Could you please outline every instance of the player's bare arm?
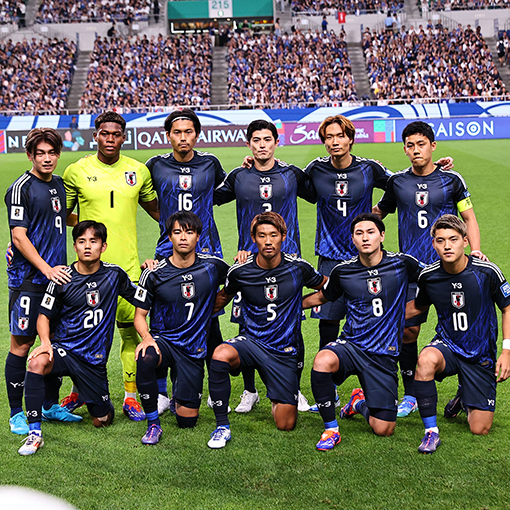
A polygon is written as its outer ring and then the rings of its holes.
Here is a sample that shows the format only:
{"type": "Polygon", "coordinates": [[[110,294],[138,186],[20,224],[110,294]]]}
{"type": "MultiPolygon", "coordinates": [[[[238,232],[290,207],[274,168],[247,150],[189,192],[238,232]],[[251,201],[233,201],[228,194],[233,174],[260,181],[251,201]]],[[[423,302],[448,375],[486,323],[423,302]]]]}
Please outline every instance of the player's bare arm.
{"type": "Polygon", "coordinates": [[[157,199],[153,199],[153,200],[147,202],[139,201],[140,206],[151,216],[154,220],[159,221],[160,217],[160,213],[158,200],[157,199]]]}
{"type": "Polygon", "coordinates": [[[41,341],[41,345],[34,349],[29,356],[27,361],[29,362],[38,356],[45,354],[49,355],[49,362],[52,362],[53,358],[53,350],[51,345],[50,336],[50,319],[43,314],[39,314],[37,322],[37,331],[41,341]]]}
{"type": "Polygon", "coordinates": [[[470,254],[482,260],[487,261],[489,260],[487,256],[483,254],[480,248],[481,244],[480,233],[478,224],[475,213],[473,208],[460,212],[462,218],[466,224],[468,232],[468,238],[471,250],[470,254]]]}
{"type": "Polygon", "coordinates": [[[25,258],[29,262],[46,276],[47,279],[58,284],[65,283],[71,281],[71,276],[66,271],[67,266],[61,265],[52,267],[44,261],[30,240],[27,235],[27,229],[23,227],[14,227],[12,230],[12,238],[15,246],[25,258]]]}
{"type": "Polygon", "coordinates": [[[143,358],[144,357],[147,349],[152,346],[160,357],[161,355],[159,348],[157,344],[149,332],[149,328],[146,319],[149,311],[137,307],[135,311],[134,324],[137,333],[141,336],[142,340],[137,346],[135,352],[135,360],[139,360],[138,359],[140,352],[143,358]]]}
{"type": "MultiPolygon", "coordinates": [[[[322,289],[317,292],[311,293],[303,297],[302,304],[303,309],[307,309],[323,305],[328,301],[322,292],[322,289]]],[[[325,279],[320,287],[321,289],[324,284],[328,277],[324,277],[325,279]]]]}
{"type": "MultiPolygon", "coordinates": [[[[510,349],[507,348],[503,348],[501,353],[497,360],[496,365],[495,374],[498,383],[504,381],[510,377],[510,349]]],[[[502,311],[502,325],[503,339],[510,339],[510,306],[506,306],[502,311]]],[[[507,345],[504,342],[504,347],[507,345]]],[[[508,343],[508,340],[505,342],[508,343]]]]}
{"type": "Polygon", "coordinates": [[[230,295],[224,290],[226,289],[222,289],[217,293],[213,311],[213,314],[215,314],[225,307],[233,298],[235,294],[230,295]]]}
{"type": "Polygon", "coordinates": [[[407,302],[406,307],[405,319],[408,320],[423,313],[427,312],[429,307],[428,306],[420,307],[417,306],[415,300],[414,300],[407,302]]]}
{"type": "Polygon", "coordinates": [[[381,210],[378,206],[379,205],[375,205],[372,210],[371,212],[374,214],[378,215],[381,219],[384,219],[387,215],[388,213],[384,211],[381,210]]]}
{"type": "Polygon", "coordinates": [[[73,213],[73,209],[67,209],[66,221],[66,225],[70,227],[74,227],[78,222],[78,215],[75,213],[73,213]]]}

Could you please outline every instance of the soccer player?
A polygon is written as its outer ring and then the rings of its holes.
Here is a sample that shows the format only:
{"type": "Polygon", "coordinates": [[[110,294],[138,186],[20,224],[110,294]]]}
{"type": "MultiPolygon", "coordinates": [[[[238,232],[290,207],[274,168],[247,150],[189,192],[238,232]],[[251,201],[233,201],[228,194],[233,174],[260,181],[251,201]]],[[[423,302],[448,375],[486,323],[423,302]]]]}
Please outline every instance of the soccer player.
{"type": "Polygon", "coordinates": [[[11,185],[5,195],[12,247],[12,257],[7,269],[9,290],[9,306],[10,348],[5,365],[5,374],[9,403],[11,411],[9,423],[12,432],[18,434],[26,434],[30,431],[22,407],[23,391],[28,353],[35,340],[38,309],[46,287],[49,281],[60,283],[68,282],[71,278],[66,271],[65,194],[62,178],[53,174],[59,159],[63,144],[62,139],[56,130],[49,128],[34,128],[27,136],[25,146],[27,156],[32,165],[31,170],[26,172],[11,185]]]}
{"type": "Polygon", "coordinates": [[[115,317],[119,295],[133,303],[136,289],[123,269],[116,265],[101,262],[101,254],[107,249],[105,224],[89,220],[80,222],[72,229],[73,241],[78,260],[66,270],[71,277],[70,282],[58,285],[50,282],[40,305],[37,329],[42,344],[30,354],[25,383],[25,400],[30,430],[27,440],[18,451],[20,455],[33,455],[44,443],[41,431],[41,419],[68,421],[81,421],[83,417],[72,414],[65,408],[58,405],[59,390],[62,376],[70,376],[77,388],[81,399],[86,403],[96,427],[108,426],[114,417],[114,409],[110,400],[106,365],[113,338],[115,317]],[[50,340],[50,321],[57,319],[58,323],[53,340],[50,340]]]}
{"type": "Polygon", "coordinates": [[[342,409],[340,414],[342,418],[361,413],[376,435],[387,436],[393,434],[396,422],[398,389],[397,360],[404,323],[407,287],[409,281],[416,281],[420,267],[419,261],[408,255],[391,253],[382,249],[385,233],[384,223],[376,214],[366,213],[357,216],[351,223],[352,240],[359,255],[334,267],[328,281],[320,292],[306,296],[303,300],[303,308],[322,305],[327,301],[334,301],[344,294],[346,307],[346,321],[339,339],[326,345],[315,357],[311,376],[312,390],[326,429],[316,447],[320,450],[332,450],[341,439],[335,414],[335,384],[341,384],[351,375],[357,375],[362,387],[354,390],[349,401],[342,409]]]}
{"type": "Polygon", "coordinates": [[[204,363],[207,352],[207,341],[213,308],[219,285],[224,283],[229,265],[221,259],[213,256],[195,252],[202,230],[202,222],[196,214],[182,210],[168,217],[166,226],[169,239],[173,247],[172,254],[160,262],[153,271],[146,269],[141,277],[136,296],[135,326],[142,339],[136,350],[137,368],[137,384],[148,422],[148,428],[141,440],[143,444],[158,444],[162,431],[158,413],[158,395],[157,366],[171,367],[173,392],[177,422],[180,428],[194,427],[197,422],[203,386],[204,363]],[[150,311],[150,331],[146,321],[150,311]]]}
{"type": "Polygon", "coordinates": [[[209,388],[217,425],[208,443],[209,448],[223,448],[231,437],[230,426],[227,413],[230,394],[230,382],[229,373],[236,376],[245,366],[257,369],[267,389],[267,394],[272,402],[272,412],[277,428],[281,430],[293,430],[297,421],[298,378],[298,351],[300,339],[302,288],[306,287],[320,289],[325,279],[308,262],[281,252],[281,247],[286,238],[287,229],[282,216],[273,212],[265,212],[255,217],[251,225],[252,238],[259,252],[250,255],[245,263],[235,263],[228,273],[226,285],[218,294],[214,310],[222,308],[240,291],[243,299],[243,311],[242,334],[221,344],[214,351],[209,370],[209,388]]]}
{"type": "MultiPolygon", "coordinates": [[[[220,205],[236,200],[237,220],[239,237],[238,251],[254,252],[257,244],[253,241],[250,228],[252,219],[258,214],[269,211],[276,212],[282,216],[287,226],[288,231],[282,246],[282,252],[300,257],[300,241],[297,208],[297,196],[313,202],[314,195],[309,179],[300,168],[276,160],[274,155],[278,142],[278,133],[275,125],[265,120],[255,120],[250,123],[247,129],[247,145],[253,156],[251,168],[239,167],[230,172],[226,179],[214,194],[215,204],[220,205]]],[[[234,411],[242,413],[249,412],[260,399],[255,387],[254,370],[247,369],[243,371],[244,389],[240,403],[234,411]]],[[[231,322],[242,322],[243,306],[238,296],[234,303],[231,322]]],[[[298,410],[308,411],[309,407],[305,397],[299,392],[298,410]]],[[[304,344],[300,349],[300,368],[302,369],[304,358],[304,344]]]]}
{"type": "MultiPolygon", "coordinates": [[[[213,154],[194,150],[195,145],[201,132],[200,118],[191,110],[187,108],[170,113],[165,121],[164,127],[168,141],[172,144],[173,152],[152,157],[146,164],[150,171],[154,187],[158,197],[160,212],[159,222],[161,235],[156,248],[156,259],[162,259],[172,254],[172,244],[167,233],[166,222],[173,213],[180,211],[192,211],[200,218],[203,226],[198,243],[198,253],[222,257],[222,252],[219,235],[213,216],[213,192],[227,176],[218,159],[213,154]]],[[[158,401],[158,407],[160,414],[170,408],[170,401],[167,391],[167,370],[159,369],[158,374],[158,383],[160,390],[158,401]]],[[[223,341],[220,330],[218,317],[214,317],[211,323],[208,345],[207,363],[215,347],[223,341]]]]}
{"type": "MultiPolygon", "coordinates": [[[[152,184],[150,174],[146,166],[133,159],[120,154],[121,147],[126,138],[125,131],[126,121],[115,112],[105,112],[95,119],[94,139],[97,143],[97,154],[86,156],[67,168],[63,176],[67,195],[67,206],[68,224],[73,225],[77,219],[71,212],[78,205],[79,220],[99,220],[105,223],[109,237],[109,248],[103,260],[120,265],[134,282],[138,281],[140,270],[138,255],[136,224],[137,207],[139,203],[154,219],[159,220],[158,202],[152,184]]],[[[136,364],[134,356],[136,347],[140,340],[133,325],[134,307],[121,298],[117,311],[117,324],[121,338],[121,358],[123,369],[125,392],[123,411],[131,419],[137,421],[145,419],[144,413],[136,399],[136,364]]],[[[71,411],[83,403],[73,389],[71,395],[64,400],[63,404],[71,411]]]]}
{"type": "Polygon", "coordinates": [[[440,381],[449,376],[457,374],[461,385],[461,398],[467,409],[469,426],[472,433],[479,435],[488,434],[492,425],[496,401],[496,384],[505,380],[510,376],[510,286],[500,270],[496,265],[472,256],[466,256],[464,251],[469,242],[467,225],[457,216],[446,214],[435,221],[430,231],[433,239],[433,246],[440,259],[424,269],[418,278],[418,292],[415,300],[408,303],[406,317],[414,316],[428,310],[431,303],[435,306],[438,317],[436,335],[431,343],[422,350],[419,356],[415,379],[415,389],[418,406],[425,428],[425,435],[418,449],[422,453],[433,453],[441,443],[436,418],[437,394],[435,380],[440,381]],[[498,328],[495,304],[502,310],[503,346],[501,354],[496,361],[498,328]]]}
{"type": "MultiPolygon", "coordinates": [[[[437,256],[430,241],[428,233],[431,224],[444,214],[460,214],[466,223],[472,255],[487,260],[480,250],[480,235],[477,221],[467,186],[460,174],[451,170],[446,170],[435,164],[432,159],[436,144],[433,130],[427,123],[418,121],[410,123],[403,131],[402,136],[404,146],[404,151],[411,163],[411,167],[395,174],[389,179],[385,193],[373,211],[382,218],[398,209],[398,230],[400,251],[412,255],[427,265],[436,260],[437,256]]],[[[417,409],[414,391],[414,376],[418,354],[417,341],[421,324],[427,321],[427,314],[423,314],[407,322],[404,332],[402,350],[399,359],[405,394],[399,406],[398,417],[404,417],[417,409]]],[[[416,283],[409,287],[408,300],[414,299],[416,292],[416,283]]]]}

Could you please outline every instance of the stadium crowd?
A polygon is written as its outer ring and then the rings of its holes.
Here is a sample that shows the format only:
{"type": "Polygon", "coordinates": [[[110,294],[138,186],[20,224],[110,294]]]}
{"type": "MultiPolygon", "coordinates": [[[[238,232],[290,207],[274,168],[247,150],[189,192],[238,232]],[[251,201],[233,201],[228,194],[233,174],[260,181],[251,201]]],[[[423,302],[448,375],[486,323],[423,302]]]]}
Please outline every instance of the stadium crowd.
{"type": "Polygon", "coordinates": [[[54,0],[42,0],[36,18],[37,23],[68,23],[91,22],[108,22],[114,20],[122,21],[128,19],[131,21],[136,20],[148,20],[151,6],[151,0],[101,0],[101,2],[87,2],[83,0],[66,0],[62,2],[54,0]]]}
{"type": "Polygon", "coordinates": [[[422,25],[415,29],[412,25],[408,31],[404,27],[395,33],[391,31],[364,31],[362,45],[365,55],[368,74],[375,97],[381,100],[406,99],[417,102],[425,98],[437,98],[445,100],[456,97],[482,96],[486,97],[507,96],[507,91],[493,62],[491,54],[479,28],[473,30],[469,24],[464,30],[460,24],[453,31],[428,25],[425,29],[422,25]]]}
{"type": "Polygon", "coordinates": [[[24,17],[25,11],[25,3],[18,0],[0,0],[0,24],[17,22],[20,17],[24,17]]]}
{"type": "Polygon", "coordinates": [[[120,107],[125,112],[132,108],[160,105],[170,106],[176,105],[196,107],[210,105],[211,53],[211,39],[207,36],[198,35],[194,36],[166,37],[160,35],[149,39],[145,36],[123,40],[115,38],[111,40],[100,37],[96,39],[91,57],[91,62],[83,95],[80,100],[80,113],[87,113],[120,107]]]}
{"type": "Polygon", "coordinates": [[[30,42],[26,39],[21,42],[14,43],[10,40],[0,42],[0,74],[1,78],[0,93],[0,110],[23,110],[34,113],[41,112],[57,114],[64,108],[73,73],[76,54],[76,46],[73,41],[52,39],[45,43],[34,38],[30,42]]]}
{"type": "Polygon", "coordinates": [[[295,12],[326,15],[335,15],[339,11],[349,14],[361,14],[377,12],[386,12],[389,10],[397,12],[403,10],[404,6],[404,2],[399,0],[292,0],[291,5],[291,9],[295,12]]]}
{"type": "Polygon", "coordinates": [[[467,10],[498,9],[503,8],[510,8],[510,0],[431,0],[429,3],[429,10],[438,11],[467,10]]]}
{"type": "Polygon", "coordinates": [[[270,103],[281,107],[286,105],[290,107],[325,106],[344,100],[357,99],[356,91],[343,30],[338,36],[333,32],[303,32],[296,30],[292,35],[284,34],[280,37],[265,34],[257,35],[247,31],[240,34],[236,33],[229,43],[228,65],[229,105],[258,105],[262,107],[270,103]]]}

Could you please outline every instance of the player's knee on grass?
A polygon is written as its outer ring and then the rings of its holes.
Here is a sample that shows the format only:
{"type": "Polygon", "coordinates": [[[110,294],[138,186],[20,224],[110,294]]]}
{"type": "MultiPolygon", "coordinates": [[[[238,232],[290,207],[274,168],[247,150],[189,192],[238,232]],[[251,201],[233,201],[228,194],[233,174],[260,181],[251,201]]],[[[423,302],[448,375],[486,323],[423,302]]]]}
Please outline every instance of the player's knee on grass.
{"type": "Polygon", "coordinates": [[[339,367],[339,361],[337,356],[332,350],[326,349],[319,352],[315,357],[313,365],[313,370],[320,372],[336,372],[339,367]]]}
{"type": "Polygon", "coordinates": [[[418,380],[424,381],[433,379],[435,374],[444,370],[445,363],[443,355],[439,350],[432,347],[427,347],[422,350],[418,358],[415,379],[418,380]]]}
{"type": "Polygon", "coordinates": [[[277,429],[284,431],[290,431],[294,429],[296,425],[297,419],[297,406],[289,404],[275,403],[273,402],[272,410],[275,423],[277,429]]]}
{"type": "Polygon", "coordinates": [[[396,424],[397,410],[379,409],[370,408],[370,416],[369,423],[374,433],[379,436],[391,436],[394,432],[396,424]]]}
{"type": "Polygon", "coordinates": [[[113,404],[110,402],[102,405],[92,404],[88,404],[87,406],[90,413],[93,419],[93,424],[96,428],[100,428],[109,426],[112,422],[114,418],[115,413],[113,404]]]}
{"type": "Polygon", "coordinates": [[[420,330],[420,326],[408,326],[410,327],[405,327],[404,330],[402,342],[405,343],[416,343],[419,335],[420,330]]]}

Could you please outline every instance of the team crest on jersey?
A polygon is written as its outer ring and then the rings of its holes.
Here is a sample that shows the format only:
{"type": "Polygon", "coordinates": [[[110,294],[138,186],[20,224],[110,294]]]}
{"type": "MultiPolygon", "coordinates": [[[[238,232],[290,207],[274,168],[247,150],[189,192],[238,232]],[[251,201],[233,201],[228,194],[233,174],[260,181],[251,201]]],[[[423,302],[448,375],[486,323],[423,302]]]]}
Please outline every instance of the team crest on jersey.
{"type": "Polygon", "coordinates": [[[27,317],[18,317],[18,328],[22,331],[28,329],[29,325],[29,318],[27,317]]]}
{"type": "Polygon", "coordinates": [[[241,307],[238,305],[234,305],[232,309],[232,314],[235,319],[239,318],[241,314],[241,307]]]}
{"type": "Polygon", "coordinates": [[[337,195],[341,197],[343,197],[347,195],[348,191],[348,181],[335,181],[335,190],[337,195]]]}
{"type": "Polygon", "coordinates": [[[429,192],[427,191],[416,191],[415,194],[415,201],[416,205],[420,207],[424,207],[428,205],[429,201],[429,192]]]}
{"type": "Polygon", "coordinates": [[[267,300],[271,301],[275,301],[278,297],[278,285],[276,284],[270,284],[272,285],[267,285],[264,287],[265,291],[265,296],[267,300]]]}
{"type": "Polygon", "coordinates": [[[192,176],[190,175],[179,175],[179,186],[182,190],[186,191],[190,189],[192,185],[192,176]]]}
{"type": "Polygon", "coordinates": [[[100,298],[99,291],[97,290],[89,290],[91,291],[87,291],[86,295],[87,299],[87,304],[92,307],[97,306],[100,302],[100,298]]]}
{"type": "Polygon", "coordinates": [[[273,188],[272,184],[261,184],[263,185],[259,185],[259,189],[260,197],[265,200],[270,199],[272,198],[273,194],[273,188]]]}
{"type": "Polygon", "coordinates": [[[378,295],[382,290],[382,284],[380,276],[375,278],[368,278],[367,281],[368,290],[371,294],[376,295],[378,295]]]}
{"type": "Polygon", "coordinates": [[[136,172],[132,171],[126,171],[125,174],[126,183],[131,186],[135,186],[137,183],[137,177],[136,172]]]}
{"type": "Polygon", "coordinates": [[[58,213],[61,212],[62,208],[61,204],[60,199],[59,197],[51,197],[52,209],[53,207],[54,212],[58,213]]]}
{"type": "Polygon", "coordinates": [[[459,309],[464,307],[465,303],[465,301],[464,292],[452,292],[451,295],[451,300],[452,304],[454,307],[459,309]]]}
{"type": "Polygon", "coordinates": [[[181,293],[184,298],[188,299],[192,299],[195,295],[195,283],[193,282],[187,282],[185,283],[181,283],[181,293]]]}

